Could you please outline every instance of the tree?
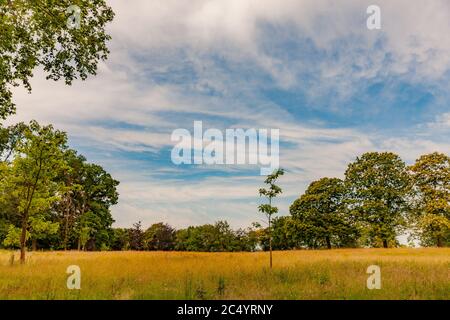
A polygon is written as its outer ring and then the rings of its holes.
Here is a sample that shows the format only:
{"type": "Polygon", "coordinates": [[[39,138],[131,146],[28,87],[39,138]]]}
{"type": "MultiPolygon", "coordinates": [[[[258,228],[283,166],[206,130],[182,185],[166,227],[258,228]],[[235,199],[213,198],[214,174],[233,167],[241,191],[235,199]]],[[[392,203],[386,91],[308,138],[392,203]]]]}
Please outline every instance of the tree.
{"type": "Polygon", "coordinates": [[[248,230],[239,229],[234,231],[226,221],[219,221],[214,224],[208,224],[197,226],[190,226],[187,228],[176,231],[175,236],[175,250],[182,251],[220,252],[246,251],[253,251],[258,241],[250,229],[248,230]]]}
{"type": "Polygon", "coordinates": [[[57,200],[57,193],[58,185],[54,184],[54,179],[58,172],[64,165],[63,156],[63,152],[66,148],[66,137],[65,133],[53,129],[52,125],[41,127],[37,122],[32,121],[28,127],[24,130],[24,138],[17,143],[16,150],[16,156],[12,162],[5,170],[5,174],[0,184],[0,195],[15,206],[15,212],[19,219],[21,231],[20,244],[21,253],[20,257],[21,263],[25,263],[25,254],[27,235],[30,225],[30,218],[38,214],[50,209],[51,205],[57,200]]]}
{"type": "Polygon", "coordinates": [[[450,157],[441,153],[436,152],[421,156],[410,168],[416,196],[415,209],[415,213],[412,218],[416,231],[420,238],[423,245],[429,245],[433,243],[439,247],[450,244],[450,157]]]}
{"type": "Polygon", "coordinates": [[[0,119],[5,119],[7,115],[14,113],[16,107],[12,101],[12,94],[11,87],[22,85],[31,92],[31,86],[29,80],[33,75],[33,70],[39,66],[47,73],[47,79],[57,80],[64,79],[66,84],[71,84],[74,79],[80,78],[84,80],[89,75],[95,75],[99,61],[106,59],[109,52],[105,44],[111,38],[105,31],[106,24],[113,20],[114,14],[111,8],[107,6],[104,0],[89,1],[85,0],[63,0],[59,1],[45,0],[1,0],[0,6],[0,119]],[[74,18],[76,23],[70,23],[74,18]]]}
{"type": "Polygon", "coordinates": [[[141,221],[138,222],[133,224],[133,228],[129,229],[130,249],[133,250],[143,250],[144,248],[144,233],[142,229],[141,221]]]}
{"type": "Polygon", "coordinates": [[[111,227],[114,221],[110,211],[110,207],[118,202],[118,196],[117,187],[120,182],[116,180],[100,166],[95,164],[86,163],[84,157],[71,154],[73,155],[67,159],[73,159],[68,163],[72,170],[66,170],[62,178],[65,183],[64,193],[55,210],[59,212],[58,216],[65,231],[62,235],[64,249],[66,245],[70,234],[78,244],[78,249],[96,250],[98,248],[107,249],[113,238],[113,231],[111,227]]]}
{"type": "Polygon", "coordinates": [[[114,228],[113,231],[113,238],[111,242],[111,249],[114,250],[128,250],[130,246],[130,242],[129,233],[127,229],[121,228],[114,228]]]}
{"type": "MultiPolygon", "coordinates": [[[[290,216],[281,216],[273,219],[272,224],[272,245],[273,249],[278,250],[287,250],[299,248],[302,246],[304,233],[298,229],[299,224],[297,220],[290,216]]],[[[264,246],[268,245],[268,236],[265,236],[263,244],[264,246]]],[[[265,233],[268,235],[268,232],[265,233]]]]}
{"type": "MultiPolygon", "coordinates": [[[[57,177],[57,181],[61,183],[62,186],[60,199],[54,204],[54,210],[56,218],[58,219],[61,226],[61,235],[62,243],[61,245],[65,251],[68,246],[71,233],[74,229],[76,223],[86,211],[83,198],[85,194],[83,191],[86,178],[86,160],[84,156],[78,155],[76,151],[69,148],[64,154],[64,160],[67,164],[57,177]]],[[[81,249],[81,241],[78,244],[78,249],[81,249]]],[[[80,236],[81,228],[76,230],[80,236]]],[[[87,234],[86,228],[83,234],[87,234]]]]}
{"type": "Polygon", "coordinates": [[[169,225],[161,222],[154,224],[147,229],[144,234],[144,238],[145,248],[148,250],[173,250],[175,243],[175,238],[176,230],[169,225]]]}
{"type": "Polygon", "coordinates": [[[290,206],[290,213],[303,227],[308,234],[315,239],[313,243],[324,243],[329,250],[333,245],[338,246],[347,244],[349,238],[355,239],[357,236],[357,230],[351,220],[350,216],[346,214],[344,202],[346,197],[346,188],[344,183],[341,179],[335,178],[323,178],[311,183],[303,195],[290,206]]]}
{"type": "Polygon", "coordinates": [[[271,174],[267,176],[264,182],[268,187],[267,189],[263,188],[259,189],[259,195],[264,197],[268,200],[268,204],[263,204],[259,205],[258,210],[266,215],[268,222],[269,241],[270,261],[270,268],[272,268],[272,230],[271,225],[273,213],[274,214],[278,212],[278,208],[273,206],[272,205],[272,199],[278,195],[282,193],[282,189],[278,186],[274,184],[278,178],[284,174],[283,169],[278,169],[271,174]]]}
{"type": "Polygon", "coordinates": [[[195,251],[208,252],[213,252],[224,251],[223,249],[226,245],[221,241],[220,237],[219,229],[215,225],[209,224],[204,225],[196,226],[190,226],[186,229],[178,230],[176,234],[177,244],[176,246],[177,250],[195,251]]]}
{"type": "Polygon", "coordinates": [[[345,181],[349,192],[349,208],[354,216],[365,225],[373,245],[381,241],[384,248],[388,248],[389,242],[395,242],[397,229],[401,228],[405,223],[405,217],[409,210],[408,199],[411,190],[410,179],[405,164],[398,155],[388,152],[370,152],[364,154],[349,165],[345,173],[346,179],[345,181]]]}

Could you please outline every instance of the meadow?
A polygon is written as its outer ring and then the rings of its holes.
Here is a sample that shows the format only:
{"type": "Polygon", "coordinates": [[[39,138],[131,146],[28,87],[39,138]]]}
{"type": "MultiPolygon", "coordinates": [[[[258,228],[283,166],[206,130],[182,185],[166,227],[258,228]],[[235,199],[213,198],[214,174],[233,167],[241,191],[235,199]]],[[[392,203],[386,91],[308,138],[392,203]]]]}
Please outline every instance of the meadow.
{"type": "Polygon", "coordinates": [[[30,252],[24,265],[17,263],[18,252],[0,251],[0,299],[446,299],[450,299],[450,248],[426,248],[415,249],[400,248],[396,249],[355,249],[274,251],[274,269],[268,269],[268,252],[247,253],[149,252],[79,252],[75,251],[59,252],[30,252]],[[78,265],[81,270],[81,290],[68,290],[66,284],[68,276],[65,271],[69,265],[78,265]],[[365,286],[368,276],[366,272],[368,265],[378,265],[381,269],[381,289],[370,290],[365,286]],[[11,263],[11,255],[15,253],[15,263],[11,263]]]}

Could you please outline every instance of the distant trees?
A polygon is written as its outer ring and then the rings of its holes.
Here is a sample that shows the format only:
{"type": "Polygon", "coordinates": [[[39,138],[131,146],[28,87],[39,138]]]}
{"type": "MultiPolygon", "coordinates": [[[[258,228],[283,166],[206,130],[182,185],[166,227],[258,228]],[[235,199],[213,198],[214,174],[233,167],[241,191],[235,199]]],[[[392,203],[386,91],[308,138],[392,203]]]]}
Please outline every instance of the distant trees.
{"type": "Polygon", "coordinates": [[[163,250],[161,251],[173,250],[175,246],[176,234],[176,230],[169,225],[161,222],[154,224],[147,229],[144,234],[144,247],[149,250],[163,250]]]}
{"type": "Polygon", "coordinates": [[[129,229],[128,233],[129,237],[129,248],[132,250],[143,250],[144,248],[144,231],[142,230],[142,226],[141,221],[138,222],[133,224],[133,228],[129,229]]]}
{"type": "Polygon", "coordinates": [[[253,242],[250,234],[241,229],[236,231],[232,230],[226,221],[219,221],[214,224],[207,224],[199,226],[191,226],[186,229],[177,230],[174,249],[184,251],[197,251],[214,252],[237,251],[252,251],[253,242]]]}
{"type": "Polygon", "coordinates": [[[135,223],[131,229],[115,228],[113,232],[114,236],[112,240],[111,249],[116,250],[147,250],[172,251],[170,250],[185,251],[220,252],[245,251],[255,251],[263,240],[264,229],[257,227],[233,230],[226,221],[219,221],[213,224],[208,224],[197,226],[190,226],[185,229],[181,229],[177,230],[164,222],[152,224],[144,233],[141,222],[135,223]]]}

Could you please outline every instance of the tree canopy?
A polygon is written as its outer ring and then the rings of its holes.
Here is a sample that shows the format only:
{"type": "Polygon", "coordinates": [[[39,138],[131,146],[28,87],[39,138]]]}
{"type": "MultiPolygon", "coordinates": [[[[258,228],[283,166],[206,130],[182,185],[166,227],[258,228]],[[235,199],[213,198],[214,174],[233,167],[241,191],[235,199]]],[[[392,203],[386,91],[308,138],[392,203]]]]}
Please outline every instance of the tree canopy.
{"type": "Polygon", "coordinates": [[[388,247],[389,243],[395,241],[396,230],[400,227],[404,225],[404,219],[409,209],[408,199],[410,188],[410,177],[406,169],[406,165],[398,155],[390,152],[370,152],[364,154],[356,159],[353,163],[350,163],[345,174],[348,191],[348,196],[349,208],[352,214],[356,216],[358,220],[365,224],[365,228],[367,232],[368,239],[372,244],[378,241],[382,242],[383,247],[388,247]]]}
{"type": "Polygon", "coordinates": [[[63,79],[66,84],[71,84],[73,80],[79,78],[83,80],[90,75],[95,75],[99,61],[106,59],[109,52],[106,44],[110,37],[105,31],[105,26],[114,18],[114,13],[104,0],[63,0],[59,1],[45,0],[0,0],[0,119],[4,119],[15,111],[12,94],[12,87],[23,86],[31,92],[30,79],[33,75],[34,70],[39,67],[45,72],[47,79],[58,80],[63,79]]]}
{"type": "Polygon", "coordinates": [[[414,215],[412,215],[412,219],[414,226],[414,231],[424,245],[432,243],[440,247],[450,244],[450,157],[444,154],[435,152],[435,153],[424,155],[419,158],[414,165],[410,166],[416,199],[414,215]]]}
{"type": "Polygon", "coordinates": [[[357,235],[357,229],[351,220],[351,216],[346,212],[345,201],[347,193],[345,183],[341,179],[335,178],[323,178],[319,180],[311,183],[303,195],[292,204],[290,208],[290,213],[296,220],[300,224],[300,228],[309,234],[309,240],[316,246],[321,246],[324,242],[330,250],[332,246],[347,246],[357,235]]]}

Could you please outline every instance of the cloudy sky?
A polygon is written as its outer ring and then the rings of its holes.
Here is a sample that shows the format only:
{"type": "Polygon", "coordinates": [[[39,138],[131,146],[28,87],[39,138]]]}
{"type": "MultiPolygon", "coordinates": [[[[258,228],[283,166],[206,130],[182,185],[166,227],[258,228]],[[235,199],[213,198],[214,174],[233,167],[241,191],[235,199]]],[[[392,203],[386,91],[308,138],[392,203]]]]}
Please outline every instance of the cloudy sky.
{"type": "Polygon", "coordinates": [[[15,93],[18,112],[9,122],[35,120],[52,124],[68,132],[71,147],[76,148],[91,161],[102,165],[121,181],[119,204],[112,209],[117,226],[129,226],[140,219],[145,226],[163,220],[177,227],[226,219],[235,227],[246,226],[262,217],[257,213],[258,189],[264,180],[255,166],[176,166],[171,162],[170,153],[174,143],[169,138],[175,128],[193,129],[193,121],[203,121],[204,128],[280,128],[280,164],[288,173],[279,180],[284,192],[278,203],[281,214],[287,214],[290,203],[301,194],[310,182],[323,176],[342,177],[348,163],[365,151],[396,151],[409,164],[422,154],[434,151],[450,154],[450,2],[446,0],[415,1],[405,0],[368,1],[288,0],[154,0],[108,1],[116,13],[115,21],[108,28],[113,38],[109,45],[111,54],[108,60],[100,65],[98,75],[83,82],[79,81],[70,87],[46,80],[42,72],[35,72],[32,95],[19,88],[15,93]],[[382,30],[368,30],[366,8],[374,3],[381,8],[382,30]]]}

